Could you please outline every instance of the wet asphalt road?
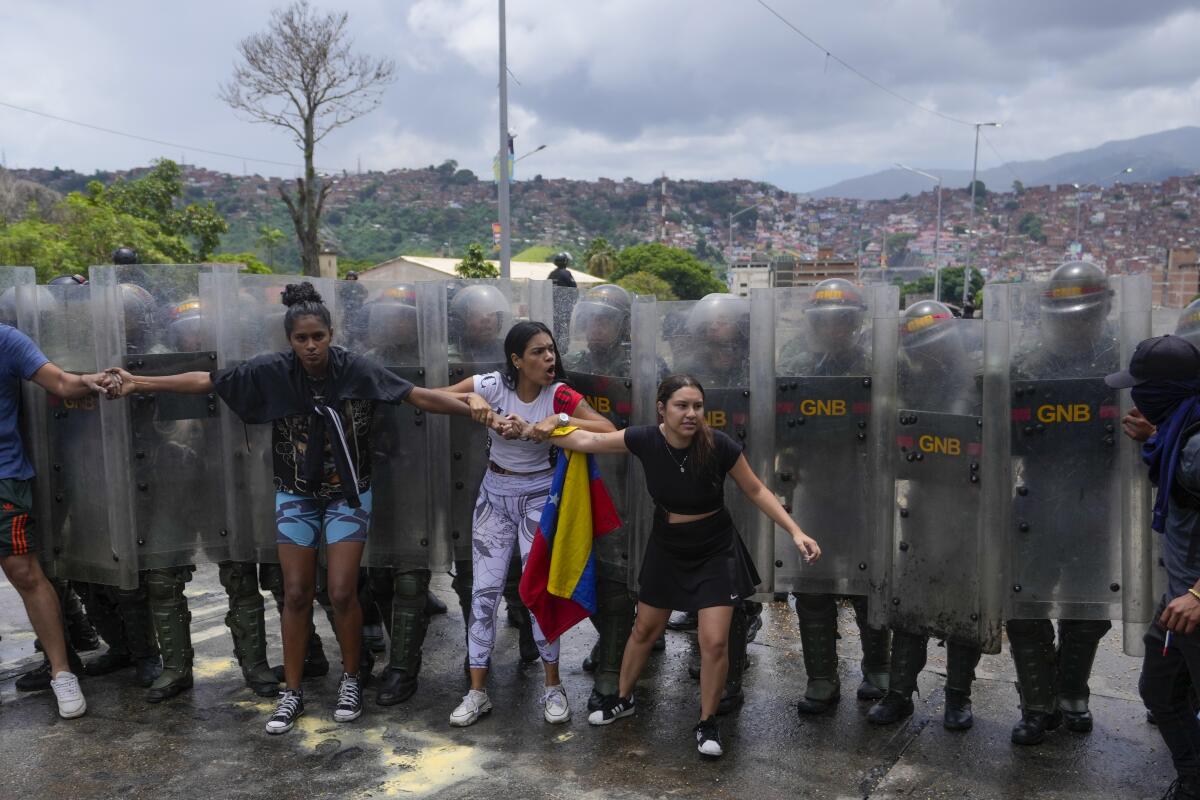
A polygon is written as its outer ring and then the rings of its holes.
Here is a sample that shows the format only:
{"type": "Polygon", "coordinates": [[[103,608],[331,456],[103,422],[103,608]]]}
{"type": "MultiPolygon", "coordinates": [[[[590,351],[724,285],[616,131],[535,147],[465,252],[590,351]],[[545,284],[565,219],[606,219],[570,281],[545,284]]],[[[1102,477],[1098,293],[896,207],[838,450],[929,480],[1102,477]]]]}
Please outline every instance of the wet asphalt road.
{"type": "MultiPolygon", "coordinates": [[[[197,656],[196,687],[178,698],[155,707],[144,702],[128,671],[83,682],[90,712],[79,721],[58,720],[50,695],[16,693],[12,678],[39,661],[16,593],[0,580],[0,752],[6,765],[0,784],[0,800],[11,798],[279,798],[556,798],[740,798],[1159,798],[1173,775],[1167,753],[1135,694],[1139,662],[1121,654],[1115,630],[1104,641],[1092,684],[1096,729],[1088,736],[1059,731],[1038,748],[1016,748],[1008,734],[1019,713],[1008,653],[983,657],[974,691],[975,729],[962,734],[941,728],[944,651],[933,644],[913,719],[886,730],[866,724],[867,704],[856,701],[858,637],[849,608],[842,609],[841,665],[844,697],[835,715],[798,719],[793,702],[803,693],[804,673],[793,611],[780,603],[767,605],[764,629],[751,648],[745,707],[721,721],[727,755],[707,763],[695,751],[690,732],[698,711],[697,686],[685,669],[696,640],[691,633],[668,633],[668,651],[654,656],[638,690],[639,713],[600,730],[587,726],[585,704],[592,682],[579,666],[593,640],[587,623],[564,636],[562,669],[574,716],[566,725],[547,726],[538,709],[542,670],[518,664],[515,630],[502,626],[491,679],[492,715],[469,729],[450,729],[446,718],[464,692],[462,621],[447,577],[435,578],[435,588],[452,609],[430,625],[419,694],[405,704],[381,709],[368,687],[366,711],[358,722],[341,726],[331,721],[336,674],[306,684],[307,713],[289,736],[267,737],[261,729],[274,705],[244,689],[224,623],[225,599],[213,566],[203,566],[188,588],[197,656]]],[[[268,603],[273,663],[279,658],[278,620],[268,603]]],[[[331,655],[335,650],[324,619],[318,620],[331,655]]]]}

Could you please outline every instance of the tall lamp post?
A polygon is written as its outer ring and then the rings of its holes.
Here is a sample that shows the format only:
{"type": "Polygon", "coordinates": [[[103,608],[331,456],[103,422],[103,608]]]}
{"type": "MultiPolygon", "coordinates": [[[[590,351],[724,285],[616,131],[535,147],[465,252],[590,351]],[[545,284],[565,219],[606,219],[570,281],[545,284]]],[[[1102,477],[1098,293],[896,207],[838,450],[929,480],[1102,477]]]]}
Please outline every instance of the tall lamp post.
{"type": "Polygon", "coordinates": [[[510,176],[508,156],[510,143],[508,127],[505,0],[499,0],[498,12],[499,16],[499,162],[498,210],[500,229],[500,277],[506,280],[510,278],[511,244],[511,222],[509,190],[510,176]]]}
{"type": "Polygon", "coordinates": [[[894,166],[935,181],[937,185],[937,216],[935,232],[934,252],[935,272],[935,288],[934,299],[940,302],[940,233],[942,226],[942,178],[897,162],[894,166]]]}
{"type": "Polygon", "coordinates": [[[965,314],[968,304],[970,280],[970,271],[975,259],[975,251],[977,244],[977,233],[975,229],[976,194],[978,150],[981,127],[1001,127],[1001,122],[983,122],[974,124],[975,133],[974,153],[971,186],[971,203],[969,213],[969,221],[968,232],[972,239],[968,255],[968,260],[964,269],[963,278],[962,306],[965,314]]]}
{"type": "Polygon", "coordinates": [[[731,266],[733,262],[733,222],[735,218],[747,212],[761,207],[761,204],[754,204],[729,214],[729,258],[731,266]]]}

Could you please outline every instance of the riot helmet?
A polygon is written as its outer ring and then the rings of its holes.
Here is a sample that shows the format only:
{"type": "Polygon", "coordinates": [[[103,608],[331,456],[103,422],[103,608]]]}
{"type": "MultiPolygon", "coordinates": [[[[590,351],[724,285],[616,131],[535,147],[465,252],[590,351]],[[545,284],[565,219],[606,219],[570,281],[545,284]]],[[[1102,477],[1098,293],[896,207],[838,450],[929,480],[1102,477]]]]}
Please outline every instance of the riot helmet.
{"type": "Polygon", "coordinates": [[[573,259],[570,253],[566,251],[562,251],[554,255],[553,260],[554,265],[559,268],[568,268],[573,264],[573,259]]]}
{"type": "Polygon", "coordinates": [[[83,285],[88,283],[88,279],[80,274],[72,274],[70,275],[62,275],[54,278],[48,281],[47,285],[83,285]]]}
{"type": "MultiPolygon", "coordinates": [[[[34,287],[40,331],[36,332],[45,340],[48,328],[47,323],[59,311],[59,304],[62,300],[62,294],[56,292],[43,285],[38,285],[34,287]]],[[[12,327],[18,327],[18,300],[17,287],[13,286],[5,290],[0,296],[0,323],[6,324],[12,327]]],[[[35,335],[35,331],[25,330],[28,335],[35,335]]]]}
{"type": "Polygon", "coordinates": [[[127,348],[130,352],[144,353],[153,343],[156,337],[156,328],[155,299],[145,288],[132,283],[120,283],[120,289],[127,348]]]}
{"type": "Polygon", "coordinates": [[[707,375],[715,376],[717,380],[728,380],[730,376],[741,373],[744,369],[748,353],[750,304],[748,298],[725,293],[714,293],[705,296],[693,306],[688,315],[686,331],[692,340],[692,370],[707,375]]]}
{"type": "Polygon", "coordinates": [[[203,350],[206,336],[204,311],[200,300],[193,297],[171,306],[168,311],[167,333],[170,349],[175,352],[197,352],[203,350]]]}
{"type": "Polygon", "coordinates": [[[945,304],[933,300],[924,300],[908,307],[900,324],[900,346],[908,365],[916,372],[951,372],[957,368],[964,354],[963,344],[955,325],[953,313],[945,304]]]}
{"type": "Polygon", "coordinates": [[[575,342],[586,342],[587,349],[595,354],[607,353],[616,347],[630,342],[631,297],[625,289],[614,284],[603,284],[589,289],[573,309],[570,330],[570,341],[575,342]]]}
{"type": "Polygon", "coordinates": [[[449,322],[451,337],[459,345],[460,357],[475,360],[476,354],[488,354],[483,360],[503,360],[503,338],[512,321],[509,303],[503,292],[495,286],[487,284],[472,284],[459,289],[451,300],[449,310],[449,322]],[[491,356],[499,352],[498,359],[491,356]]]}
{"type": "Polygon", "coordinates": [[[1043,341],[1051,350],[1059,353],[1091,349],[1101,337],[1110,312],[1113,292],[1109,287],[1107,276],[1097,265],[1089,262],[1076,261],[1062,264],[1052,272],[1041,293],[1040,304],[1043,341]]]}
{"type": "Polygon", "coordinates": [[[397,284],[386,289],[366,304],[364,308],[367,320],[366,343],[372,352],[390,354],[384,361],[391,361],[398,354],[406,354],[406,361],[415,357],[418,349],[418,318],[415,287],[410,284],[397,284]]]}
{"type": "Polygon", "coordinates": [[[112,263],[116,265],[135,265],[139,263],[138,254],[132,247],[126,246],[121,246],[114,250],[111,255],[112,263]]]}
{"type": "Polygon", "coordinates": [[[1200,348],[1200,297],[1190,303],[1184,308],[1176,327],[1175,333],[1200,348]]]}
{"type": "Polygon", "coordinates": [[[856,343],[867,307],[860,289],[849,281],[841,278],[831,278],[820,282],[814,287],[804,311],[804,317],[809,333],[810,349],[817,353],[832,353],[847,350],[856,343]]]}

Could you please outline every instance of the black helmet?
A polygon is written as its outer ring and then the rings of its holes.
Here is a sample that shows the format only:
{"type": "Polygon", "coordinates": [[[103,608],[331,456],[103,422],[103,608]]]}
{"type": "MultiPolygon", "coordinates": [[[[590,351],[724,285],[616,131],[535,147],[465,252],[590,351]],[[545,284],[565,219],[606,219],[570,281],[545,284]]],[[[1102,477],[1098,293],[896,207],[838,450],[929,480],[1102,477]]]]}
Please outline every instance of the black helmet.
{"type": "Polygon", "coordinates": [[[80,274],[73,274],[71,275],[64,275],[56,277],[49,281],[47,285],[82,285],[88,283],[88,279],[80,274]]]}
{"type": "Polygon", "coordinates": [[[1057,351],[1071,350],[1089,347],[1101,335],[1110,311],[1113,292],[1109,287],[1107,276],[1097,265],[1089,262],[1077,261],[1062,264],[1052,272],[1041,293],[1040,302],[1044,342],[1057,351]]]}
{"type": "Polygon", "coordinates": [[[348,271],[344,279],[350,281],[355,281],[359,280],[359,272],[352,270],[348,271]]]}
{"type": "Polygon", "coordinates": [[[573,262],[573,259],[570,253],[562,250],[553,257],[553,262],[557,268],[569,268],[573,262]]]}
{"type": "Polygon", "coordinates": [[[135,265],[139,263],[137,252],[132,247],[122,246],[113,251],[111,257],[112,263],[116,265],[135,265]]]}
{"type": "Polygon", "coordinates": [[[841,278],[831,278],[820,282],[814,287],[805,309],[805,320],[809,329],[814,352],[828,353],[844,349],[855,341],[855,337],[861,327],[867,306],[859,288],[849,281],[841,278]]]}
{"type": "Polygon", "coordinates": [[[133,350],[141,352],[155,340],[156,319],[154,298],[144,287],[130,283],[120,283],[127,346],[133,350]]]}
{"type": "Polygon", "coordinates": [[[181,352],[193,352],[201,350],[204,338],[205,319],[201,302],[195,298],[190,298],[172,306],[169,310],[168,335],[172,349],[181,352]]]}

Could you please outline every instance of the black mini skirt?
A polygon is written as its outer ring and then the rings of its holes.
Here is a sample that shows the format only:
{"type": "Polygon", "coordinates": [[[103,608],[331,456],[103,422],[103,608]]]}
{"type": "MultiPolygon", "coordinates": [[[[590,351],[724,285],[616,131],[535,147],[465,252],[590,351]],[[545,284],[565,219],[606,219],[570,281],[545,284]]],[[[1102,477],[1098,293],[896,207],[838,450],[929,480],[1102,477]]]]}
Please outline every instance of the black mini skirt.
{"type": "Polygon", "coordinates": [[[755,587],[761,580],[727,509],[700,520],[674,524],[668,523],[666,511],[660,507],[655,510],[654,525],[647,546],[639,578],[639,600],[655,608],[694,611],[707,607],[736,605],[756,592],[755,587]]]}

